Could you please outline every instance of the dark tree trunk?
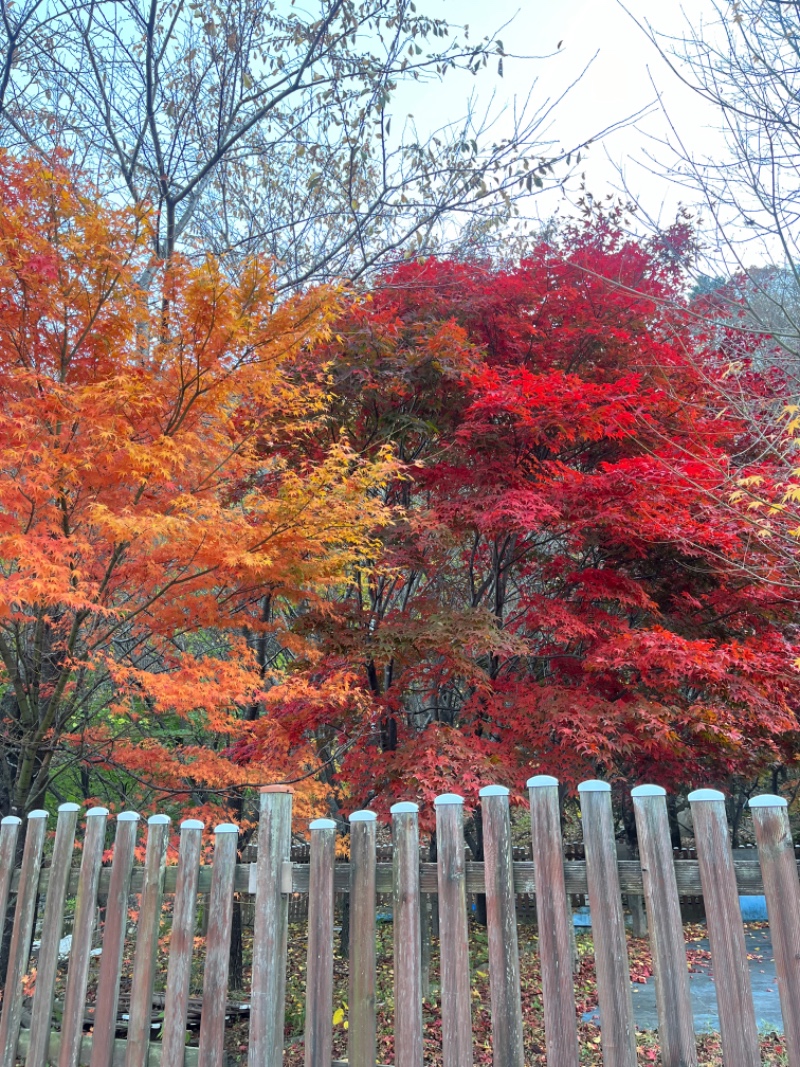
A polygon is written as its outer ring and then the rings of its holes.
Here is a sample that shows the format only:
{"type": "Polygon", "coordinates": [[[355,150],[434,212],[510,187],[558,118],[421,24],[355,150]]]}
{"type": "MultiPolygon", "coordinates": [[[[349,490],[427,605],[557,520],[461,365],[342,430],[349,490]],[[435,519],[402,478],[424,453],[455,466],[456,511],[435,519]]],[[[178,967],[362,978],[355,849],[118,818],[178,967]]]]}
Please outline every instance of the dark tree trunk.
{"type": "Polygon", "coordinates": [[[672,793],[667,794],[667,808],[672,848],[680,850],[682,847],[682,843],[680,825],[677,806],[677,797],[672,793]]]}
{"type": "MultiPolygon", "coordinates": [[[[438,940],[440,932],[439,925],[439,915],[438,894],[431,894],[431,937],[438,940]]],[[[429,862],[436,863],[438,858],[437,840],[435,831],[431,834],[428,851],[429,862]]]]}
{"type": "Polygon", "coordinates": [[[344,893],[340,895],[341,907],[341,925],[339,937],[339,949],[340,955],[343,960],[349,960],[350,927],[351,921],[350,893],[344,893]]]}
{"type": "MultiPolygon", "coordinates": [[[[235,894],[232,915],[231,939],[229,953],[229,989],[234,990],[241,990],[244,985],[243,946],[243,917],[241,899],[240,894],[235,894]]],[[[233,800],[231,804],[232,813],[236,821],[240,821],[244,810],[244,797],[240,792],[233,800]]]]}
{"type": "MultiPolygon", "coordinates": [[[[477,808],[474,814],[465,827],[465,837],[475,862],[484,862],[484,840],[482,814],[481,809],[477,808]]],[[[487,926],[486,893],[477,893],[475,897],[475,906],[474,919],[480,926],[487,926]]]]}

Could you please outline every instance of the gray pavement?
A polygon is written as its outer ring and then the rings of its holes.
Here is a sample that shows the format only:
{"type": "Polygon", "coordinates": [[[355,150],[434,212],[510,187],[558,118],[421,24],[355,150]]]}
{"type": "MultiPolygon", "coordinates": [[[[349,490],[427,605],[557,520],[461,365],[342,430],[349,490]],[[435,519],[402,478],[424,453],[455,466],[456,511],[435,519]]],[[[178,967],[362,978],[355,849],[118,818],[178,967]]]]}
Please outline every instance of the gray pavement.
{"type": "MultiPolygon", "coordinates": [[[[766,1031],[782,1031],[783,1027],[772,946],[768,928],[746,927],[746,941],[757,1024],[766,1031]]],[[[696,1032],[719,1030],[713,961],[709,960],[696,964],[689,978],[696,1032]]],[[[657,1030],[657,1017],[654,980],[651,976],[644,984],[632,983],[634,1013],[637,1027],[641,1030],[657,1030]]],[[[584,1016],[589,1021],[601,1021],[596,1011],[584,1016]]],[[[708,941],[692,944],[693,948],[708,949],[708,941]]]]}

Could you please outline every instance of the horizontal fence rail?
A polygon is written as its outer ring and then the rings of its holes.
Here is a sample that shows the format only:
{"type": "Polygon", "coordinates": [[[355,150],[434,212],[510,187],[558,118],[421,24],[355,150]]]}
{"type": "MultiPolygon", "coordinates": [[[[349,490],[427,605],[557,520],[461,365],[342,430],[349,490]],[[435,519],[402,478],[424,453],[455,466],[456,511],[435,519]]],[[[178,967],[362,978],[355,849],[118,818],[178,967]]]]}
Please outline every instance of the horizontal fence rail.
{"type": "Polygon", "coordinates": [[[759,1045],[738,895],[765,895],[773,940],[789,1067],[800,1067],[800,879],[785,799],[766,795],[750,801],[758,848],[739,853],[731,849],[723,794],[706,788],[690,794],[697,858],[676,858],[670,843],[665,791],[653,785],[632,792],[641,859],[619,859],[616,850],[610,788],[604,781],[581,783],[583,846],[568,846],[567,859],[561,836],[558,780],[539,774],[529,781],[532,861],[514,859],[508,789],[490,785],[481,791],[485,863],[466,859],[463,797],[448,793],[436,799],[437,862],[420,862],[418,806],[405,801],[391,811],[393,850],[377,844],[375,813],[358,811],[350,816],[351,863],[335,862],[337,824],[327,819],[313,821],[304,864],[293,861],[290,789],[262,789],[256,862],[238,863],[239,827],[226,823],[213,829],[213,855],[204,861],[202,824],[188,819],[177,830],[163,814],[144,821],[131,811],[111,818],[106,808],[93,807],[80,819],[76,804],[60,807],[51,848],[48,812],[0,821],[0,909],[7,959],[0,1023],[1,1067],[224,1067],[226,1031],[230,1019],[249,1014],[248,1067],[280,1067],[284,1033],[288,933],[292,899],[308,903],[304,1067],[333,1067],[334,906],[337,895],[349,895],[349,1067],[373,1067],[376,1062],[376,934],[379,917],[394,923],[394,1067],[423,1067],[422,999],[427,992],[432,900],[436,906],[441,974],[441,1040],[444,1067],[473,1067],[473,984],[468,931],[470,895],[485,894],[494,1067],[524,1067],[517,898],[535,898],[539,925],[538,950],[548,1067],[578,1067],[577,1010],[571,967],[571,896],[590,897],[604,1067],[637,1067],[622,894],[645,902],[652,949],[662,1067],[697,1067],[680,899],[692,896],[704,899],[720,1014],[725,1067],[758,1067],[759,1045]],[[252,987],[245,1004],[229,1000],[228,968],[235,897],[253,912],[252,987]],[[146,845],[144,866],[133,865],[137,843],[146,845]],[[35,974],[30,967],[33,944],[38,950],[35,974]],[[202,997],[192,994],[192,981],[202,985],[202,997]]]}
{"type": "MultiPolygon", "coordinates": [[[[733,866],[739,895],[764,895],[764,886],[759,859],[734,859],[733,866]]],[[[680,896],[703,896],[703,888],[698,860],[673,860],[676,880],[680,896]]],[[[282,892],[294,894],[307,894],[309,890],[309,865],[284,861],[281,866],[282,892]]],[[[639,894],[643,892],[642,868],[638,860],[618,860],[617,865],[620,887],[623,893],[639,894]]],[[[586,861],[564,860],[565,892],[577,895],[588,894],[586,861]]],[[[535,893],[535,865],[529,861],[515,861],[513,865],[515,895],[529,895],[535,893]]],[[[237,863],[234,876],[234,891],[239,894],[256,895],[257,863],[237,863]]],[[[469,894],[484,893],[486,888],[483,862],[465,861],[466,889],[469,894]]],[[[424,862],[419,865],[421,893],[438,894],[437,864],[424,862]]],[[[393,892],[393,865],[389,863],[376,863],[376,893],[389,895],[393,892]]],[[[350,892],[349,862],[335,864],[334,890],[337,894],[350,892]]],[[[211,869],[201,866],[197,886],[198,895],[207,895],[211,888],[211,869]]],[[[141,892],[144,879],[144,868],[136,865],[131,872],[130,892],[134,894],[141,892]]],[[[164,893],[175,893],[177,881],[177,867],[167,867],[164,878],[164,893]]],[[[101,868],[98,887],[100,897],[108,894],[111,877],[111,868],[101,868]]],[[[50,881],[50,867],[40,872],[37,885],[37,894],[46,895],[50,881]]],[[[74,895],[78,887],[78,869],[72,869],[67,886],[67,895],[74,895]]],[[[12,892],[17,892],[19,884],[19,870],[15,870],[11,885],[12,892]]],[[[795,864],[800,875],[800,861],[795,864]]]]}

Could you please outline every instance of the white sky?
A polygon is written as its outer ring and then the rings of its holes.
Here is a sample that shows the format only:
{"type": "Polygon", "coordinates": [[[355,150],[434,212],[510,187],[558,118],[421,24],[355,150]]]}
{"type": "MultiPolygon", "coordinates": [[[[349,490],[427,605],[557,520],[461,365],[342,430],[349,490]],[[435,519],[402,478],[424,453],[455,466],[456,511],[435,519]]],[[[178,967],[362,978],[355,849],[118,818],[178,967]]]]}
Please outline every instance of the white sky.
{"type": "MultiPolygon", "coordinates": [[[[494,89],[496,103],[526,96],[534,78],[539,77],[533,100],[538,103],[563,91],[597,54],[586,75],[556,110],[550,135],[566,147],[582,140],[654,102],[658,91],[677,131],[690,150],[703,153],[720,140],[714,129],[715,113],[677,79],[617,0],[523,0],[428,0],[423,9],[455,23],[469,23],[472,41],[512,21],[500,34],[507,52],[541,55],[556,51],[559,40],[564,42],[558,55],[546,60],[505,59],[503,79],[486,70],[477,78],[448,76],[443,85],[402,99],[420,127],[433,127],[462,116],[469,93],[474,90],[487,103],[494,89]]],[[[642,165],[647,148],[666,162],[670,154],[650,141],[668,134],[668,123],[658,103],[653,114],[632,128],[620,129],[592,147],[585,165],[587,186],[597,199],[620,185],[616,165],[624,169],[629,189],[639,198],[646,212],[670,222],[679,202],[693,203],[693,194],[650,172],[642,165]]],[[[679,0],[628,0],[628,7],[639,20],[648,20],[661,32],[680,33],[687,23],[679,0]]],[[[559,198],[540,197],[539,214],[549,216],[559,198]]],[[[688,9],[693,21],[703,13],[706,0],[693,0],[688,9]]]]}

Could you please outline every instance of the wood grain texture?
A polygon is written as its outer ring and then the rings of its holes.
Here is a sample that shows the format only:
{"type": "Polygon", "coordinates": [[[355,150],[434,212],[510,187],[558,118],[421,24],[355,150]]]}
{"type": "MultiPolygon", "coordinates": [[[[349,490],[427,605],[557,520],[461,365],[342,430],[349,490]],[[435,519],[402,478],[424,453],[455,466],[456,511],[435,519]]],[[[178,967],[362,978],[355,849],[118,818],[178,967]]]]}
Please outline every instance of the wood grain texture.
{"type": "Polygon", "coordinates": [[[121,971],[128,921],[129,886],[139,824],[138,814],[124,811],[117,821],[108,896],[106,900],[105,920],[99,973],[90,1067],[107,1067],[114,1047],[121,971]]]}
{"type": "Polygon", "coordinates": [[[14,869],[17,843],[21,822],[17,816],[6,816],[0,822],[0,938],[5,931],[9,896],[13,882],[18,883],[20,872],[14,869]]]}
{"type": "Polygon", "coordinates": [[[440,944],[442,1036],[443,1067],[473,1067],[471,1009],[471,993],[466,894],[465,844],[463,830],[463,799],[452,794],[446,794],[435,799],[438,865],[440,944]]]}
{"type": "Polygon", "coordinates": [[[145,875],[140,904],[136,938],[127,1041],[126,1067],[146,1067],[151,1030],[151,1009],[161,917],[164,879],[170,828],[170,819],[162,814],[149,818],[145,859],[145,875]]]}
{"type": "Polygon", "coordinates": [[[697,1059],[686,952],[679,898],[673,863],[666,797],[663,790],[656,792],[654,786],[632,792],[642,870],[644,894],[648,909],[650,942],[652,951],[659,1025],[658,1029],[663,1067],[696,1067],[697,1059]]]}
{"type": "Polygon", "coordinates": [[[328,1067],[332,1059],[333,965],[333,953],[335,822],[321,819],[311,823],[311,833],[306,999],[305,1067],[328,1067]]]}
{"type": "Polygon", "coordinates": [[[232,925],[234,885],[238,843],[238,827],[232,824],[224,824],[216,828],[211,890],[209,898],[209,918],[203,988],[203,1006],[199,1039],[198,1067],[224,1067],[225,1058],[224,1045],[230,946],[232,925]]]}
{"type": "MultiPolygon", "coordinates": [[[[762,895],[764,891],[760,867],[756,858],[734,858],[734,867],[738,892],[742,895],[762,895]]],[[[680,896],[698,896],[703,894],[698,861],[678,859],[673,862],[676,881],[680,896]]],[[[564,860],[563,873],[567,894],[586,895],[588,891],[585,860],[564,860]]],[[[621,890],[626,893],[643,893],[643,884],[640,862],[635,860],[618,860],[617,867],[621,890]]],[[[535,863],[522,861],[514,863],[514,887],[516,895],[529,895],[535,893],[535,863]]],[[[466,865],[467,893],[485,893],[484,863],[467,861],[466,865]]],[[[420,864],[420,887],[422,892],[435,896],[438,892],[438,875],[436,864],[424,862],[420,864]]],[[[308,865],[291,864],[291,892],[308,893],[308,865]]],[[[389,863],[377,863],[376,888],[379,893],[391,893],[392,867],[389,863]]],[[[349,872],[347,863],[336,864],[335,877],[335,892],[349,892],[349,872]]],[[[237,875],[237,888],[247,891],[249,877],[243,872],[237,875]]]]}
{"type": "Polygon", "coordinates": [[[86,997],[100,868],[105,845],[106,822],[108,814],[106,809],[92,808],[87,813],[73,925],[71,946],[62,1020],[58,1067],[77,1067],[81,1045],[86,997]]]}
{"type": "Polygon", "coordinates": [[[513,859],[508,790],[498,791],[499,787],[489,787],[481,791],[485,866],[489,969],[492,1026],[492,1050],[494,1067],[524,1067],[523,1030],[520,991],[519,957],[515,899],[513,885],[513,859]]]}
{"type": "Polygon", "coordinates": [[[421,971],[419,865],[419,846],[418,813],[416,804],[402,803],[392,807],[393,866],[394,870],[393,901],[394,972],[395,1009],[395,1067],[422,1067],[423,1060],[421,971]]]}
{"type": "MultiPolygon", "coordinates": [[[[733,865],[738,892],[742,895],[764,895],[764,888],[758,859],[734,857],[733,865]]],[[[703,894],[698,861],[679,859],[674,861],[676,882],[681,896],[698,896],[703,894]]],[[[586,895],[588,891],[585,861],[567,860],[562,864],[567,894],[586,895]]],[[[638,861],[620,860],[617,865],[621,890],[626,893],[643,893],[641,866],[638,861]]],[[[514,886],[516,895],[529,895],[535,893],[535,865],[531,862],[514,862],[514,886]]],[[[288,863],[291,881],[289,892],[307,894],[309,885],[309,864],[288,863]]],[[[478,862],[466,862],[467,893],[485,893],[484,864],[478,862]]],[[[422,892],[435,896],[438,892],[438,876],[436,863],[420,863],[420,886],[422,892]]],[[[252,894],[255,864],[241,863],[236,866],[235,889],[237,893],[252,894]]],[[[391,894],[393,882],[393,868],[391,863],[377,863],[376,890],[382,894],[391,894]]],[[[349,870],[347,862],[335,866],[335,892],[349,893],[349,870]]],[[[197,893],[204,897],[210,890],[211,874],[209,867],[201,867],[197,893]]],[[[134,867],[131,883],[131,893],[141,893],[145,868],[134,867]]],[[[176,883],[176,869],[168,866],[165,877],[164,892],[174,894],[176,883]]],[[[111,871],[103,869],[100,876],[99,891],[102,897],[108,892],[111,871]]],[[[39,895],[46,894],[50,876],[49,867],[41,872],[39,882],[39,895]]],[[[77,889],[78,876],[76,871],[71,871],[67,894],[73,895],[77,889]]],[[[19,869],[12,874],[11,891],[18,888],[19,869]]]]}
{"type": "Polygon", "coordinates": [[[610,788],[605,782],[585,782],[578,785],[581,807],[581,814],[586,862],[601,1025],[601,1037],[604,1067],[637,1067],[637,1056],[627,944],[619,883],[610,788]]]}
{"type": "Polygon", "coordinates": [[[183,1067],[186,1043],[186,1028],[191,978],[197,905],[197,888],[203,831],[203,824],[197,820],[185,820],[181,825],[176,888],[172,919],[165,999],[161,1062],[163,1067],[183,1067]]]}
{"type": "Polygon", "coordinates": [[[373,812],[356,812],[350,818],[350,937],[348,1026],[348,1059],[350,1067],[374,1067],[376,1060],[376,901],[375,878],[376,854],[376,821],[373,812]]]}
{"type": "Polygon", "coordinates": [[[31,1041],[26,1060],[26,1067],[44,1067],[46,1062],[48,1037],[52,1024],[52,1011],[58,961],[59,945],[63,934],[66,887],[71,865],[79,808],[77,804],[66,803],[58,808],[56,832],[50,868],[51,874],[44,911],[37,964],[36,983],[30,1022],[31,1041]]]}
{"type": "Polygon", "coordinates": [[[533,859],[536,873],[536,900],[539,930],[539,947],[542,976],[544,1016],[548,1067],[578,1067],[579,1058],[570,938],[571,916],[568,911],[564,871],[558,785],[556,780],[538,776],[529,781],[533,859]]]}
{"type": "Polygon", "coordinates": [[[714,790],[700,790],[689,794],[704,897],[709,939],[715,978],[724,1060],[726,1067],[757,1067],[760,1063],[760,1048],[753,1003],[743,928],[729,840],[724,797],[714,790]]]}
{"type": "Polygon", "coordinates": [[[22,982],[27,969],[37,900],[36,886],[38,882],[48,818],[46,811],[34,811],[28,816],[19,887],[15,909],[0,1021],[0,1062],[3,1067],[14,1067],[21,1016],[23,991],[22,982]]]}
{"type": "Polygon", "coordinates": [[[280,1067],[283,1055],[288,917],[288,896],[282,892],[283,863],[289,860],[291,853],[292,791],[287,787],[280,791],[275,788],[261,791],[256,878],[250,1030],[248,1060],[249,1067],[280,1067]]]}
{"type": "Polygon", "coordinates": [[[785,799],[777,797],[759,797],[750,804],[763,875],[771,936],[775,961],[788,1057],[790,1067],[800,1067],[800,887],[795,860],[793,842],[785,799]]]}
{"type": "Polygon", "coordinates": [[[430,973],[432,936],[431,894],[421,894],[419,903],[420,917],[420,961],[421,983],[421,995],[423,1000],[429,1000],[431,988],[430,973]]]}

